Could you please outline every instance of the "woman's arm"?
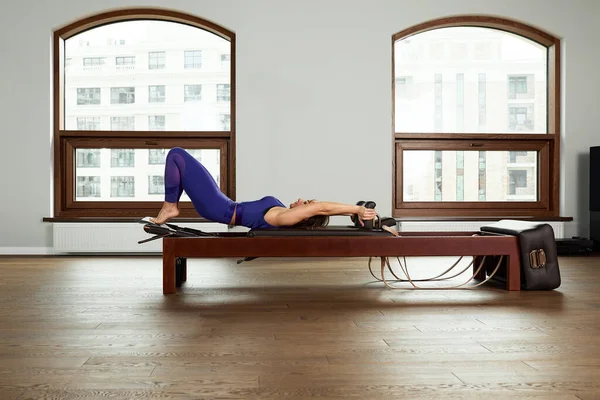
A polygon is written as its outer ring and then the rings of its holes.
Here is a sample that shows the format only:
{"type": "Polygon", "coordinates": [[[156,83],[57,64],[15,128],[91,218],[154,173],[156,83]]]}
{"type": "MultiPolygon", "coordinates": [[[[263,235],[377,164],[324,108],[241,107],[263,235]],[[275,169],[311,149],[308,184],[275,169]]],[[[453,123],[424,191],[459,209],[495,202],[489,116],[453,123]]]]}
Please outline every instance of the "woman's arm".
{"type": "Polygon", "coordinates": [[[347,215],[360,214],[365,207],[361,206],[341,203],[331,202],[314,202],[320,206],[317,215],[326,215],[330,216],[337,215],[347,215]]]}
{"type": "Polygon", "coordinates": [[[291,209],[279,208],[271,209],[265,216],[265,220],[270,224],[274,226],[290,226],[315,215],[326,215],[330,216],[337,215],[350,215],[357,214],[361,220],[375,219],[376,213],[374,209],[368,209],[363,206],[332,202],[312,202],[310,203],[298,206],[291,209]]]}

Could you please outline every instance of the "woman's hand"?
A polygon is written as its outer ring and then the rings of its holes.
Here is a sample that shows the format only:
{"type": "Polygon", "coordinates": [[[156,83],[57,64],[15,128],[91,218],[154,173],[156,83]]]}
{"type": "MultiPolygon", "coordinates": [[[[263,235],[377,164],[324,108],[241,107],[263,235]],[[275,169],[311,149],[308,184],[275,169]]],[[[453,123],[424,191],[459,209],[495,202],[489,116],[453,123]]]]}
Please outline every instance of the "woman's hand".
{"type": "Polygon", "coordinates": [[[361,226],[364,226],[363,220],[371,220],[375,218],[376,216],[376,211],[373,209],[367,208],[363,206],[359,206],[359,210],[358,215],[361,226]]]}

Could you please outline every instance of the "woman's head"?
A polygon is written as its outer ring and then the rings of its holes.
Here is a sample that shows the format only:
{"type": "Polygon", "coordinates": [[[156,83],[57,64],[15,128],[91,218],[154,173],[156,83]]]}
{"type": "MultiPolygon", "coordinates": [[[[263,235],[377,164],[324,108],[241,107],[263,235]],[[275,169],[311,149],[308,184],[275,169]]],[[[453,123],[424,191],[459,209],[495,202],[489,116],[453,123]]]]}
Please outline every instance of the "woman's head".
{"type": "Polygon", "coordinates": [[[308,200],[306,201],[301,198],[298,198],[295,202],[291,203],[289,207],[292,208],[294,208],[304,204],[307,204],[313,201],[314,200],[308,200]]]}
{"type": "MultiPolygon", "coordinates": [[[[292,226],[298,228],[315,228],[324,227],[328,225],[329,221],[329,216],[325,215],[314,215],[299,222],[292,226]]],[[[309,204],[314,202],[314,199],[310,200],[304,200],[300,198],[292,204],[290,204],[290,208],[294,208],[303,205],[309,204]]]]}

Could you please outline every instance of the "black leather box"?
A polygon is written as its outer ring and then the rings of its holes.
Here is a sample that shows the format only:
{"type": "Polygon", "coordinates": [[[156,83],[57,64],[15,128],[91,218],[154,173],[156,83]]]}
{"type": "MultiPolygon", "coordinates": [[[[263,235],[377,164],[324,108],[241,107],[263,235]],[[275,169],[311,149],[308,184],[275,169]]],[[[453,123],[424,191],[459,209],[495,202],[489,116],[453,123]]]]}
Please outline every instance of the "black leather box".
{"type": "MultiPolygon", "coordinates": [[[[518,237],[521,269],[521,288],[525,290],[550,290],[558,288],[561,283],[561,279],[558,262],[557,247],[552,227],[548,224],[516,220],[502,220],[480,227],[481,234],[513,235],[518,237]]],[[[484,266],[488,276],[494,270],[498,261],[498,257],[487,257],[484,266]]],[[[506,260],[503,260],[502,264],[492,279],[506,282],[506,260]]]]}

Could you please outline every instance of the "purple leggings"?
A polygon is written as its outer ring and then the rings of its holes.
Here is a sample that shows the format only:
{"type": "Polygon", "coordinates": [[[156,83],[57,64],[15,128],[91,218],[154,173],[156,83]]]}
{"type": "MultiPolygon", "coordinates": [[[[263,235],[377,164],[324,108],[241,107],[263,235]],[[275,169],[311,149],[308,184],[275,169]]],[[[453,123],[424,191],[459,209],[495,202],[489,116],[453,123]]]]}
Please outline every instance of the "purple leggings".
{"type": "Polygon", "coordinates": [[[201,216],[209,220],[226,224],[230,223],[236,203],[222,193],[215,180],[206,168],[190,154],[181,148],[177,147],[170,150],[166,158],[164,178],[165,190],[165,201],[171,203],[177,203],[185,190],[196,210],[201,216]]]}

